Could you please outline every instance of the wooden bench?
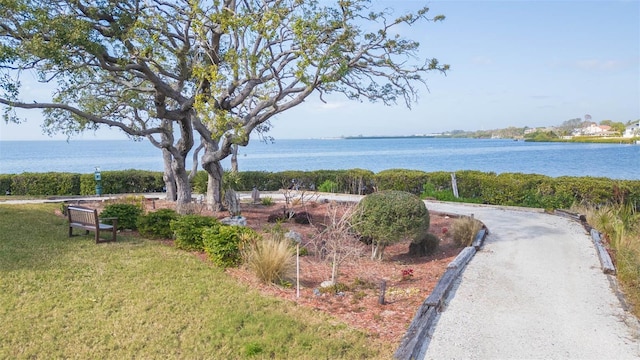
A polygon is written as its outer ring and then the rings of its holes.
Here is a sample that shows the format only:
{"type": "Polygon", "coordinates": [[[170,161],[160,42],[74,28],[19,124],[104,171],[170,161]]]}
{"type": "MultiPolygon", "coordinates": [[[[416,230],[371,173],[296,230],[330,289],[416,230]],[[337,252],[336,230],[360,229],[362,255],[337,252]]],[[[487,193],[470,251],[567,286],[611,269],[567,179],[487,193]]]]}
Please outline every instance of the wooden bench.
{"type": "Polygon", "coordinates": [[[103,220],[113,220],[113,225],[104,224],[100,223],[97,210],[78,206],[67,206],[67,214],[69,222],[69,237],[73,237],[73,227],[85,229],[87,234],[92,230],[95,234],[95,239],[96,243],[114,241],[116,241],[117,225],[117,218],[103,218],[103,220]],[[112,238],[108,240],[100,239],[100,230],[104,231],[109,230],[112,232],[112,238]]]}

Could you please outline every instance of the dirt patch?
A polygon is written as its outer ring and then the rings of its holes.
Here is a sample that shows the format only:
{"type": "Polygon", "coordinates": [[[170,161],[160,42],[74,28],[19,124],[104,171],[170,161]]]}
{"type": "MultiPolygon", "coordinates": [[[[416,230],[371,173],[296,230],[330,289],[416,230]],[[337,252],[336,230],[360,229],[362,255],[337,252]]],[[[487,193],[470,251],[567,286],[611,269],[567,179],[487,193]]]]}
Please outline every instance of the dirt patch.
{"type": "MultiPolygon", "coordinates": [[[[318,235],[331,220],[329,215],[330,203],[309,202],[291,208],[295,213],[307,212],[311,219],[310,224],[298,224],[293,219],[279,223],[286,231],[292,230],[302,235],[302,246],[308,250],[308,255],[300,257],[300,286],[298,298],[295,277],[285,287],[261,283],[249,270],[243,267],[228,269],[226,273],[266,295],[275,296],[336,317],[350,325],[368,332],[372,336],[397,345],[400,341],[417,310],[436,285],[449,263],[457,256],[461,249],[454,245],[450,231],[453,218],[443,214],[430,212],[431,223],[430,231],[441,239],[440,245],[435,254],[427,257],[413,257],[408,255],[409,242],[403,242],[389,246],[385,249],[383,261],[371,260],[371,247],[356,241],[361,248],[360,254],[342,264],[339,269],[338,283],[345,286],[337,293],[320,293],[320,283],[331,279],[331,261],[318,253],[318,235]],[[387,282],[383,305],[379,304],[382,281],[387,282]]],[[[270,206],[259,204],[241,203],[242,216],[246,218],[248,226],[257,231],[262,232],[276,225],[268,221],[270,215],[284,213],[284,203],[276,203],[270,206]]],[[[148,210],[173,207],[173,203],[158,200],[145,204],[148,210]]],[[[229,216],[227,212],[211,212],[196,206],[196,213],[223,218],[229,216]]],[[[204,254],[198,254],[204,261],[208,261],[204,254]]],[[[99,207],[104,204],[94,204],[99,207]]]]}

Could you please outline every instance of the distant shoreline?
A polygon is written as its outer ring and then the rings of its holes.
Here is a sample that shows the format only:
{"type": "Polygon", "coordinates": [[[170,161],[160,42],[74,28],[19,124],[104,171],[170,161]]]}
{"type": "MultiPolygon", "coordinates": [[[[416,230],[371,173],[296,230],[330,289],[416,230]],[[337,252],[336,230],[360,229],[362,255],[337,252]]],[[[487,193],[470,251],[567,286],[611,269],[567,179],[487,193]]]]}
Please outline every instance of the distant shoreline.
{"type": "Polygon", "coordinates": [[[401,139],[424,138],[436,138],[440,137],[443,138],[447,136],[437,135],[433,134],[435,135],[408,135],[404,136],[400,135],[394,136],[346,136],[341,138],[344,139],[349,140],[370,139],[401,139]]]}
{"type": "Polygon", "coordinates": [[[515,138],[501,138],[467,137],[455,137],[450,135],[440,134],[427,134],[423,135],[405,135],[383,136],[344,136],[336,139],[353,140],[373,140],[396,139],[431,139],[436,138],[449,139],[453,139],[457,138],[462,139],[474,139],[481,140],[485,139],[500,140],[507,140],[531,142],[546,143],[591,143],[614,144],[621,144],[625,145],[636,144],[640,144],[640,138],[604,137],[575,137],[571,139],[547,139],[515,138]]]}

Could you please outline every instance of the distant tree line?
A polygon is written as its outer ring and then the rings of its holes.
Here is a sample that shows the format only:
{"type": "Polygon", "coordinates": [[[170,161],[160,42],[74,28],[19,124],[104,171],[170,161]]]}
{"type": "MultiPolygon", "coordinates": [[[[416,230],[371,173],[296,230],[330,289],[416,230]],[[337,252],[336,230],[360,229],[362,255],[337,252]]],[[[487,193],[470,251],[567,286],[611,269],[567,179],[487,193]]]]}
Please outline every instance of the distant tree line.
{"type": "MultiPolygon", "coordinates": [[[[456,130],[445,132],[443,136],[454,138],[475,138],[479,139],[500,138],[524,138],[528,129],[533,129],[527,126],[523,127],[515,127],[511,126],[503,129],[479,130],[474,131],[456,130]]],[[[534,131],[529,138],[534,138],[536,135],[542,142],[541,138],[552,139],[571,135],[574,130],[585,127],[594,122],[589,120],[584,120],[581,118],[575,118],[564,121],[562,124],[556,126],[540,127],[540,130],[537,135],[534,131]]],[[[606,125],[610,126],[612,132],[622,135],[627,126],[640,122],[640,119],[634,120],[630,120],[625,123],[607,119],[599,122],[599,125],[606,125]]]]}

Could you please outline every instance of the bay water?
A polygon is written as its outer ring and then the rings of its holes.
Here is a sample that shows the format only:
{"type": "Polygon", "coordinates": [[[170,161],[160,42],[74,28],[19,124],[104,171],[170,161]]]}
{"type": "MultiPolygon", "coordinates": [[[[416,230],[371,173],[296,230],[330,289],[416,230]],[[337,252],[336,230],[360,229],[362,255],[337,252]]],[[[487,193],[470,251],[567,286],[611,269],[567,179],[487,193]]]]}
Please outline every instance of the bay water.
{"type": "MultiPolygon", "coordinates": [[[[588,176],[635,180],[640,180],[640,145],[568,143],[536,143],[499,139],[396,138],[365,139],[326,139],[280,140],[270,143],[253,140],[247,147],[240,147],[238,158],[240,171],[258,171],[277,172],[287,170],[327,170],[360,168],[377,172],[388,169],[411,169],[429,172],[438,171],[477,170],[485,172],[503,173],[507,172],[540,174],[553,177],[564,176],[588,176]]],[[[137,142],[126,140],[72,140],[67,141],[0,141],[0,174],[16,174],[24,172],[58,172],[91,173],[98,167],[103,171],[133,169],[163,171],[161,152],[146,141],[137,142]]],[[[227,158],[223,163],[225,170],[231,167],[227,158]]]]}

